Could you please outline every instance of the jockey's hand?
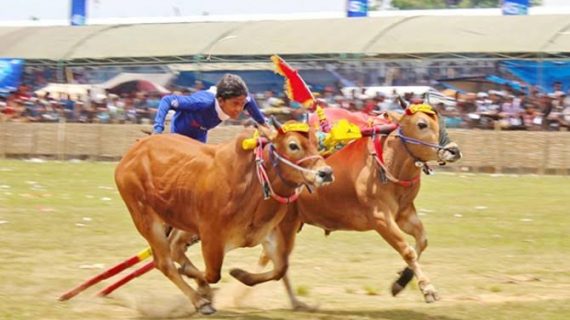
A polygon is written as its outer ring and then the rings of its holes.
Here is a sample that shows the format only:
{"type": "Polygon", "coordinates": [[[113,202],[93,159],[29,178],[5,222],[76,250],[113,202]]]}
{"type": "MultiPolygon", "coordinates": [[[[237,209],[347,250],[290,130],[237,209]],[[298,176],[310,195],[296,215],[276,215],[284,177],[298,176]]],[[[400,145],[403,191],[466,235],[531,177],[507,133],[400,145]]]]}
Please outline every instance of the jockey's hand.
{"type": "Polygon", "coordinates": [[[462,158],[462,154],[458,146],[455,142],[451,142],[446,145],[445,145],[443,149],[439,150],[438,153],[439,161],[444,162],[453,162],[457,161],[462,158]]]}

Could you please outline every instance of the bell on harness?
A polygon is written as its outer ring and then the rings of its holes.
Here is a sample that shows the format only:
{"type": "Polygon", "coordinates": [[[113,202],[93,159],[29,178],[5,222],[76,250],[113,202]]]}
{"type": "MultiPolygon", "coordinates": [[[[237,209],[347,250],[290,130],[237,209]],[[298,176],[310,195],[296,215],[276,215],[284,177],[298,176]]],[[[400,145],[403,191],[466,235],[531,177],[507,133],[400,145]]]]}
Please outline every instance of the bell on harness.
{"type": "Polygon", "coordinates": [[[265,182],[263,185],[263,195],[265,201],[271,197],[271,190],[268,182],[265,182]]]}
{"type": "Polygon", "coordinates": [[[379,168],[379,173],[380,177],[379,178],[382,184],[387,184],[388,182],[388,181],[385,170],[383,168],[379,168]]]}

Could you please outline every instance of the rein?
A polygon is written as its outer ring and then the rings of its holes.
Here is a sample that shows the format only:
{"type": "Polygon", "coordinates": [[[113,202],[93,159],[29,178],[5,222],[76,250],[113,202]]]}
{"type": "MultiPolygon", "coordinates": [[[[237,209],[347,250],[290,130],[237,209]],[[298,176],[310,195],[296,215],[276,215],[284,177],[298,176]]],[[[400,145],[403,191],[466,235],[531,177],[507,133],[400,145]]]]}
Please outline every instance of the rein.
{"type": "Polygon", "coordinates": [[[417,176],[409,180],[401,180],[393,176],[387,168],[383,158],[383,145],[385,141],[386,135],[379,138],[373,136],[372,138],[374,149],[370,154],[375,160],[375,161],[380,168],[381,178],[385,184],[385,179],[387,179],[394,183],[399,185],[403,187],[410,187],[416,183],[420,180],[421,175],[417,175],[417,176]]]}
{"type": "Polygon", "coordinates": [[[427,142],[413,138],[406,136],[402,133],[402,128],[400,127],[399,126],[396,135],[405,143],[409,143],[414,144],[421,145],[433,148],[439,150],[437,151],[445,149],[445,147],[439,144],[436,144],[427,142]]]}
{"type": "Polygon", "coordinates": [[[258,179],[263,188],[264,199],[272,198],[282,204],[288,204],[297,200],[301,192],[301,186],[290,182],[284,179],[278,167],[279,161],[299,171],[309,173],[317,174],[317,170],[308,169],[298,165],[308,160],[323,158],[318,155],[309,156],[301,159],[295,162],[293,162],[285,156],[279,154],[272,143],[269,143],[269,154],[272,163],[276,170],[278,176],[285,184],[295,189],[295,191],[291,196],[285,197],[277,194],[273,189],[269,180],[264,164],[263,154],[264,144],[260,138],[258,145],[255,149],[256,170],[258,179]]]}
{"type": "MultiPolygon", "coordinates": [[[[420,180],[421,174],[420,174],[413,178],[408,180],[400,180],[392,175],[387,168],[383,158],[383,146],[386,136],[379,138],[373,135],[372,138],[374,150],[370,155],[374,157],[375,161],[379,166],[383,182],[387,179],[394,183],[404,187],[410,187],[420,180]]],[[[425,146],[439,150],[445,149],[444,146],[437,144],[427,142],[406,136],[402,132],[402,127],[398,126],[395,136],[401,139],[405,149],[409,156],[414,159],[416,167],[422,168],[423,172],[429,175],[432,175],[432,170],[426,162],[416,157],[409,149],[407,145],[408,143],[425,146]]]]}

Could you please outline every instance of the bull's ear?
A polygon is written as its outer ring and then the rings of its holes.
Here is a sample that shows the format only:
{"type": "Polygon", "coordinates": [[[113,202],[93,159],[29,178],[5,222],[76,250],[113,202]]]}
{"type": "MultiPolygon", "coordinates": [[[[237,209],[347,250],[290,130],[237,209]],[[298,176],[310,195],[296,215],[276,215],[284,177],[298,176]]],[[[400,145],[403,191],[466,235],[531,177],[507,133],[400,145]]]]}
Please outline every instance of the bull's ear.
{"type": "Polygon", "coordinates": [[[390,121],[395,123],[399,123],[403,115],[393,111],[386,111],[384,114],[384,118],[390,121]]]}

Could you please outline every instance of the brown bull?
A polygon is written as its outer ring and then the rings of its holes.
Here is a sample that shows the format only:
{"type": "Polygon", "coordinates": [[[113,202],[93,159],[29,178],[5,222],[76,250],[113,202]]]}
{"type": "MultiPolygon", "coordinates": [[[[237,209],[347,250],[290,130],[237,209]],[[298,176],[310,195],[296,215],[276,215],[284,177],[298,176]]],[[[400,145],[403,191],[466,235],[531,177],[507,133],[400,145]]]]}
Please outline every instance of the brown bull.
{"type": "Polygon", "coordinates": [[[272,232],[285,215],[287,207],[286,203],[295,199],[300,186],[306,184],[318,187],[332,181],[332,170],[318,154],[314,132],[287,131],[279,127],[279,134],[273,137],[264,148],[257,148],[255,152],[242,150],[242,141],[252,135],[251,130],[245,132],[232,141],[215,146],[203,144],[179,135],[158,135],[141,139],[125,155],[115,170],[115,178],[119,191],[131,215],[137,229],[148,242],[152,249],[155,266],[179,288],[188,297],[199,312],[206,314],[216,312],[211,303],[211,292],[208,283],[218,283],[224,255],[227,251],[240,247],[250,247],[262,243],[267,253],[275,258],[273,271],[257,274],[250,274],[241,270],[232,270],[232,276],[247,278],[250,284],[281,278],[286,272],[288,250],[281,246],[286,242],[275,238],[272,232]],[[189,239],[202,242],[202,254],[206,269],[203,274],[185,257],[173,257],[182,266],[177,271],[169,244],[168,233],[170,227],[183,230],[189,239]],[[195,279],[199,287],[197,292],[183,280],[180,273],[195,279]],[[273,199],[264,200],[264,192],[273,199]],[[278,251],[282,256],[272,255],[278,251]]]}
{"type": "MultiPolygon", "coordinates": [[[[407,112],[399,120],[399,129],[393,132],[383,139],[363,138],[356,141],[329,157],[326,162],[334,169],[336,179],[335,183],[311,193],[302,193],[296,205],[289,207],[289,212],[278,228],[279,237],[286,240],[284,248],[291,253],[296,233],[304,223],[318,226],[329,232],[339,230],[363,231],[374,230],[400,254],[408,266],[401,274],[400,278],[393,284],[392,291],[394,295],[400,292],[415,274],[426,302],[432,302],[438,299],[438,293],[420,266],[418,259],[427,246],[427,239],[423,224],[417,215],[414,201],[420,189],[421,166],[430,161],[456,161],[462,156],[456,147],[450,150],[438,146],[440,129],[437,114],[428,112],[407,112]],[[404,233],[411,235],[415,238],[415,248],[410,246],[404,238],[404,233]]],[[[305,306],[295,298],[286,275],[283,279],[294,309],[305,306]]],[[[259,261],[263,265],[268,264],[266,252],[259,261]]]]}

